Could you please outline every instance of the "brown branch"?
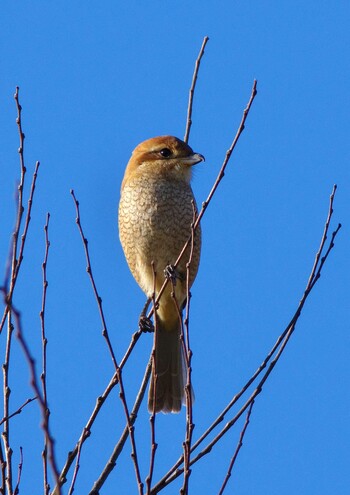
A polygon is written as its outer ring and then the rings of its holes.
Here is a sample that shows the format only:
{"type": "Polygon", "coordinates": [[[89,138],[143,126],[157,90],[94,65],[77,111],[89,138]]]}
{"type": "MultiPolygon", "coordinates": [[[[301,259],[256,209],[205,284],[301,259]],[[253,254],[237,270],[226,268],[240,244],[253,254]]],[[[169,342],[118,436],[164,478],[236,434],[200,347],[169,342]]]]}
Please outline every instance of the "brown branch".
{"type": "Polygon", "coordinates": [[[114,366],[117,371],[119,369],[113,348],[110,340],[105,318],[102,306],[102,299],[99,294],[97,288],[92,271],[91,263],[88,246],[88,241],[84,234],[81,223],[81,219],[80,212],[79,202],[76,198],[73,189],[70,192],[74,202],[76,211],[76,223],[83,243],[84,249],[87,265],[86,270],[89,276],[90,280],[97,303],[101,321],[102,323],[102,334],[106,341],[112,360],[114,366]]]}
{"type": "MultiPolygon", "coordinates": [[[[6,304],[1,322],[0,323],[0,333],[2,332],[8,312],[9,312],[14,291],[23,259],[23,254],[28,231],[29,225],[31,218],[31,213],[37,176],[40,162],[36,162],[28,201],[28,205],[23,232],[21,236],[21,241],[19,250],[18,259],[16,254],[19,231],[22,214],[20,216],[20,220],[17,219],[15,229],[13,235],[14,240],[12,245],[10,255],[12,258],[10,287],[7,291],[9,274],[6,275],[4,284],[2,290],[3,292],[7,292],[5,302],[6,304]]],[[[22,196],[18,195],[18,211],[24,211],[22,203],[22,196]]],[[[19,188],[22,187],[20,182],[19,188]]]]}
{"type": "MultiPolygon", "coordinates": [[[[18,238],[24,209],[23,206],[23,190],[25,170],[23,162],[23,141],[24,137],[21,126],[20,113],[19,109],[19,116],[17,119],[20,131],[20,141],[21,143],[19,151],[21,159],[21,181],[19,186],[18,203],[17,207],[18,211],[15,229],[13,235],[10,286],[8,290],[8,281],[6,278],[10,275],[6,275],[4,286],[0,289],[4,293],[5,308],[0,326],[0,333],[2,330],[7,317],[7,335],[5,356],[5,360],[3,366],[4,414],[5,418],[9,416],[9,402],[11,390],[10,391],[8,375],[9,370],[13,328],[11,310],[12,299],[21,264],[31,216],[31,212],[39,163],[37,162],[33,176],[28,203],[28,208],[25,220],[24,228],[19,249],[18,257],[17,259],[18,238]]],[[[6,477],[7,488],[10,495],[12,492],[12,466],[11,464],[12,450],[9,443],[10,433],[8,419],[4,423],[3,439],[5,447],[6,465],[7,474],[6,477]]]]}
{"type": "MultiPolygon", "coordinates": [[[[321,276],[322,269],[334,245],[335,238],[341,228],[341,224],[338,224],[337,228],[332,234],[330,243],[324,255],[322,255],[327,237],[331,218],[333,213],[333,203],[336,187],[334,186],[330,199],[330,203],[326,222],[319,249],[316,255],[314,264],[311,271],[306,288],[295,313],[284,331],[280,336],[265,360],[252,377],[242,389],[231,401],[229,404],[212,424],[203,434],[192,447],[191,452],[195,450],[213,430],[218,424],[224,420],[226,414],[254,381],[267,365],[274,354],[274,356],[262,378],[251,395],[237,413],[205,448],[194,457],[191,461],[191,465],[210,452],[214,446],[222,437],[237,421],[261,392],[266,381],[277,363],[294,331],[297,322],[307,299],[311,291],[321,276]]],[[[182,455],[178,460],[161,480],[152,488],[151,495],[155,494],[183,473],[184,469],[179,467],[184,463],[184,458],[182,455]]]]}
{"type": "Polygon", "coordinates": [[[86,269],[89,276],[90,280],[97,303],[103,329],[102,334],[106,341],[118,378],[120,390],[119,396],[121,400],[125,414],[128,426],[132,452],[131,455],[134,465],[136,478],[138,486],[139,494],[143,495],[143,484],[141,478],[137,454],[136,444],[134,432],[134,427],[130,420],[130,416],[125,394],[125,391],[122,378],[122,373],[121,369],[118,365],[111,343],[102,306],[102,299],[99,294],[97,288],[93,275],[92,268],[88,246],[88,241],[84,234],[81,222],[79,203],[75,196],[74,191],[70,190],[72,195],[76,210],[76,221],[81,238],[83,242],[84,249],[87,265],[86,269]]]}
{"type": "MultiPolygon", "coordinates": [[[[40,377],[42,386],[42,395],[45,408],[46,423],[49,425],[49,421],[50,411],[48,407],[46,378],[47,370],[47,340],[45,326],[45,314],[48,283],[47,276],[47,266],[50,243],[48,234],[50,215],[51,214],[47,213],[46,222],[44,227],[45,241],[45,249],[44,260],[42,264],[42,277],[43,282],[42,297],[42,304],[40,314],[42,346],[42,372],[40,377]]],[[[49,495],[50,486],[48,482],[48,469],[47,458],[48,444],[47,437],[45,434],[44,441],[44,447],[42,452],[43,466],[43,472],[44,494],[49,495]]]]}
{"type": "Polygon", "coordinates": [[[316,270],[319,266],[321,254],[323,250],[326,241],[330,223],[333,213],[333,206],[335,194],[338,186],[334,184],[330,197],[329,204],[328,215],[325,223],[324,230],[321,240],[320,246],[318,251],[315,257],[314,264],[313,268],[310,275],[307,286],[310,287],[312,283],[315,279],[316,274],[316,270]]]}
{"type": "MultiPolygon", "coordinates": [[[[6,421],[7,421],[13,417],[20,414],[25,407],[25,406],[34,401],[38,398],[36,397],[31,397],[33,398],[28,398],[16,411],[10,414],[6,417],[2,418],[0,421],[0,425],[1,425],[6,421]]],[[[1,494],[1,490],[0,492],[1,494]]]]}
{"type": "Polygon", "coordinates": [[[23,202],[23,193],[26,170],[24,159],[24,142],[25,136],[22,129],[22,108],[19,102],[19,87],[16,87],[16,91],[14,97],[16,102],[17,112],[17,116],[16,121],[19,134],[19,146],[18,151],[20,159],[20,181],[18,186],[17,209],[17,214],[15,226],[13,234],[13,239],[10,256],[12,258],[11,269],[9,264],[5,274],[4,289],[7,293],[5,310],[0,325],[0,333],[2,331],[11,303],[20,268],[23,258],[23,254],[29,225],[31,217],[31,212],[38,169],[40,164],[38,161],[36,164],[29,196],[27,213],[26,215],[24,229],[21,237],[21,241],[18,254],[18,240],[24,211],[23,202]]]}
{"type": "Polygon", "coordinates": [[[0,492],[1,494],[5,494],[6,490],[5,481],[6,483],[6,464],[3,452],[1,442],[0,445],[0,457],[1,477],[1,483],[0,492]]]}
{"type": "MultiPolygon", "coordinates": [[[[72,495],[74,491],[75,484],[80,466],[80,459],[83,442],[81,442],[83,441],[79,442],[78,447],[76,461],[71,484],[68,493],[68,495],[72,495]]],[[[83,431],[82,438],[86,438],[89,434],[85,428],[83,431]]]]}
{"type": "Polygon", "coordinates": [[[195,67],[193,75],[191,87],[189,93],[189,98],[187,112],[186,127],[184,139],[184,142],[188,143],[190,131],[192,124],[192,112],[194,93],[196,85],[200,64],[202,58],[204,54],[205,47],[210,38],[207,35],[203,40],[201,48],[198,56],[195,63],[195,67]]]}
{"type": "Polygon", "coordinates": [[[20,461],[18,467],[18,471],[17,482],[14,491],[14,495],[18,495],[19,493],[19,487],[21,479],[23,463],[23,450],[21,446],[20,448],[20,461]]]}
{"type": "MultiPolygon", "coordinates": [[[[227,151],[223,163],[212,188],[206,200],[202,203],[202,207],[193,226],[193,231],[197,231],[196,230],[207,208],[210,203],[215,192],[224,176],[226,168],[229,162],[231,156],[245,127],[245,123],[250,111],[253,102],[257,93],[257,80],[254,80],[250,98],[246,107],[243,112],[243,115],[234,139],[231,145],[227,151]]],[[[182,249],[177,259],[173,265],[175,269],[182,258],[192,239],[192,234],[191,234],[182,249]]],[[[160,298],[170,280],[166,278],[157,295],[156,302],[157,304],[159,302],[160,298]]],[[[153,307],[147,316],[149,319],[153,314],[153,307]]]]}
{"type": "MultiPolygon", "coordinates": [[[[80,449],[80,445],[84,443],[91,434],[91,429],[97,417],[100,410],[115,386],[117,386],[119,382],[119,376],[116,371],[102,394],[97,398],[95,406],[86,424],[83,429],[80,437],[73,450],[69,452],[64,466],[60,474],[60,480],[59,482],[61,486],[67,482],[66,477],[80,449]]],[[[122,370],[128,359],[139,338],[142,334],[142,331],[138,330],[132,336],[131,341],[127,350],[119,365],[119,369],[122,370]]],[[[150,368],[149,372],[145,374],[146,379],[142,395],[139,391],[139,396],[142,400],[150,375],[150,368]]],[[[118,457],[120,453],[117,447],[112,455],[113,460],[114,456],[118,457]]],[[[135,413],[134,408],[130,415],[131,421],[133,425],[133,416],[135,413]]],[[[126,426],[123,436],[126,430],[126,439],[128,435],[128,430],[126,426]]],[[[141,403],[141,400],[138,404],[136,414],[141,403]]],[[[53,493],[56,494],[55,489],[53,493]]]]}
{"type": "Polygon", "coordinates": [[[236,449],[232,458],[230,462],[228,470],[223,483],[221,487],[218,495],[222,495],[226,487],[230,477],[231,477],[232,471],[233,468],[239,453],[243,445],[243,441],[247,428],[249,424],[251,414],[253,406],[254,406],[254,399],[250,404],[250,405],[247,411],[246,418],[244,425],[240,434],[239,440],[236,449]]]}
{"type": "MultiPolygon", "coordinates": [[[[17,110],[17,116],[16,120],[19,136],[19,146],[18,150],[20,162],[20,181],[18,186],[17,201],[17,210],[15,226],[12,236],[12,241],[3,285],[0,289],[4,296],[5,308],[0,324],[0,334],[7,320],[7,334],[5,356],[3,367],[3,386],[4,408],[4,427],[2,435],[4,444],[6,464],[4,460],[2,449],[0,451],[0,459],[2,472],[3,476],[6,468],[6,486],[9,495],[12,495],[12,450],[10,446],[9,403],[11,391],[9,385],[9,372],[13,327],[11,309],[13,294],[18,276],[23,257],[24,248],[28,230],[38,168],[39,164],[37,163],[34,173],[28,203],[28,208],[20,244],[18,249],[20,231],[24,212],[23,199],[26,169],[24,161],[24,141],[25,137],[22,128],[22,117],[21,119],[22,108],[19,102],[19,88],[16,86],[16,91],[14,96],[17,110]]],[[[3,490],[5,490],[3,479],[3,490]]]]}
{"type": "MultiPolygon", "coordinates": [[[[23,202],[23,193],[26,170],[24,159],[24,142],[25,136],[22,129],[22,117],[21,119],[22,108],[19,101],[19,87],[16,87],[16,91],[14,97],[16,103],[17,115],[16,120],[19,136],[19,146],[18,150],[20,162],[20,181],[18,185],[17,204],[17,214],[15,226],[13,234],[12,251],[11,281],[11,286],[13,283],[13,278],[17,263],[17,247],[20,228],[24,211],[23,202]]],[[[10,274],[10,270],[6,272],[4,287],[7,288],[8,286],[10,274]]]]}
{"type": "MultiPolygon", "coordinates": [[[[124,430],[109,459],[100,475],[98,479],[94,484],[93,487],[89,493],[89,495],[99,495],[99,491],[107,479],[109,475],[114,468],[117,460],[122,451],[128,436],[129,429],[128,424],[124,430]]],[[[143,378],[142,383],[135,401],[133,409],[130,415],[131,424],[135,423],[139,409],[143,400],[144,396],[151,373],[152,369],[152,359],[150,359],[143,378]]]]}
{"type": "Polygon", "coordinates": [[[194,200],[192,200],[193,216],[193,220],[191,226],[191,244],[189,258],[186,264],[186,297],[185,318],[183,324],[181,324],[181,338],[184,351],[186,366],[186,384],[185,388],[186,400],[186,432],[185,439],[183,443],[184,454],[184,475],[183,484],[179,494],[183,495],[187,495],[188,492],[189,480],[191,472],[190,467],[190,461],[191,447],[193,432],[195,426],[193,422],[193,411],[192,376],[192,369],[191,365],[192,359],[192,351],[190,345],[189,325],[190,305],[190,300],[191,296],[190,291],[190,270],[193,257],[194,247],[194,239],[195,233],[194,228],[197,213],[194,200]]]}
{"type": "MultiPolygon", "coordinates": [[[[7,334],[5,356],[3,367],[3,393],[4,407],[3,412],[4,418],[9,418],[9,407],[11,390],[9,386],[9,375],[11,347],[13,330],[12,317],[11,311],[9,309],[7,316],[7,334]]],[[[4,428],[2,433],[2,437],[4,445],[6,468],[6,484],[8,495],[12,495],[12,449],[10,445],[10,424],[8,419],[5,419],[4,424],[4,428]]]]}
{"type": "Polygon", "coordinates": [[[154,333],[153,346],[151,354],[152,367],[153,371],[153,378],[154,382],[153,389],[154,393],[153,400],[153,409],[150,416],[151,443],[150,464],[149,471],[148,475],[146,479],[146,485],[147,491],[146,495],[150,494],[152,479],[154,470],[155,458],[157,448],[155,426],[156,417],[157,391],[157,385],[158,375],[156,369],[157,356],[156,354],[158,346],[157,347],[158,339],[158,332],[157,309],[155,301],[156,287],[156,275],[154,262],[152,260],[153,282],[153,292],[151,297],[154,313],[154,333]]]}
{"type": "MultiPolygon", "coordinates": [[[[44,434],[45,435],[48,449],[48,457],[56,484],[58,483],[59,477],[59,471],[58,471],[54,444],[55,442],[49,427],[47,413],[47,407],[40,388],[36,373],[36,368],[35,361],[29,349],[29,347],[24,337],[22,329],[20,313],[12,304],[10,310],[13,313],[16,324],[16,337],[19,342],[25,357],[27,361],[30,373],[30,383],[37,397],[41,411],[42,421],[42,426],[44,434]]],[[[61,495],[60,487],[58,487],[57,495],[61,495]]]]}

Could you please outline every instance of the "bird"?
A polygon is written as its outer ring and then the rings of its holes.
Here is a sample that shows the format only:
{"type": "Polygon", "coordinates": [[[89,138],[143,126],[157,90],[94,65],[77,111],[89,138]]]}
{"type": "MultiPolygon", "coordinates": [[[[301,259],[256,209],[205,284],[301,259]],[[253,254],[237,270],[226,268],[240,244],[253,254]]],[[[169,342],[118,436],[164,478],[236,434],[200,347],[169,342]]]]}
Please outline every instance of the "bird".
{"type": "Polygon", "coordinates": [[[119,235],[123,250],[132,275],[149,300],[153,293],[156,297],[165,280],[165,272],[172,278],[172,283],[168,283],[158,302],[158,306],[155,312],[156,326],[155,350],[148,399],[148,412],[179,412],[185,400],[185,369],[183,352],[180,336],[182,311],[185,305],[188,291],[187,284],[187,264],[191,256],[189,268],[189,287],[191,287],[196,277],[199,265],[201,246],[201,230],[199,224],[194,233],[192,249],[190,243],[175,270],[173,266],[187,240],[191,237],[193,223],[197,208],[191,186],[192,168],[196,164],[205,160],[203,155],[194,152],[188,144],[173,136],[166,135],[151,138],[141,143],[135,148],[127,165],[122,183],[118,213],[119,235]]]}

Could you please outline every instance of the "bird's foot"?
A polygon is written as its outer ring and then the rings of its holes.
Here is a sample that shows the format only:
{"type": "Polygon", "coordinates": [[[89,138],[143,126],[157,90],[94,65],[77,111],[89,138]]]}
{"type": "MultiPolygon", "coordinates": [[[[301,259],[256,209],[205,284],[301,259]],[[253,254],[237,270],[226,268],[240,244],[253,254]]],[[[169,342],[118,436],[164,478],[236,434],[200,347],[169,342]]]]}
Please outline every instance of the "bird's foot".
{"type": "Polygon", "coordinates": [[[154,332],[154,326],[152,320],[145,315],[146,314],[141,314],[139,320],[138,324],[140,331],[146,333],[150,333],[154,332]]]}
{"type": "Polygon", "coordinates": [[[172,265],[167,265],[164,270],[164,274],[165,278],[169,280],[172,284],[174,287],[176,284],[177,279],[180,279],[180,277],[179,273],[176,268],[172,265]]]}

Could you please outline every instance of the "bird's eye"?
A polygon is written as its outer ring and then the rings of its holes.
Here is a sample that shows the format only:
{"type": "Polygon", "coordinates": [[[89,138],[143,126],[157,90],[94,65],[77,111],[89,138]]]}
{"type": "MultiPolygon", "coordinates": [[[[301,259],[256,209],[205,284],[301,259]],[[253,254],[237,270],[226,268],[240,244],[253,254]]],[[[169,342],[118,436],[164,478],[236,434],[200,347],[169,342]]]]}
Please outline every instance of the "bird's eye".
{"type": "Polygon", "coordinates": [[[172,152],[167,148],[163,148],[165,149],[160,150],[160,152],[159,152],[162,157],[167,158],[171,156],[172,154],[172,152]]]}

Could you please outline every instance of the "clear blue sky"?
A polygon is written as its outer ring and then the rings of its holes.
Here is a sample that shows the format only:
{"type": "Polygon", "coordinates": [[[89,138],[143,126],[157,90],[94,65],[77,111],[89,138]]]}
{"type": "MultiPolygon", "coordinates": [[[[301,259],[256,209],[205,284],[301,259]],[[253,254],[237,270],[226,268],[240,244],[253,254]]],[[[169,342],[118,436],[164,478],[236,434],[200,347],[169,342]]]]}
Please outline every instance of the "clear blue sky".
{"type": "MultiPolygon", "coordinates": [[[[36,159],[41,162],[27,248],[15,301],[22,312],[24,329],[34,355],[40,360],[41,265],[44,252],[43,228],[47,210],[51,213],[47,311],[48,355],[48,387],[51,421],[60,467],[75,444],[95,402],[114,372],[102,335],[98,313],[86,272],[82,246],[75,223],[75,210],[69,191],[73,187],[80,202],[82,219],[113,345],[120,360],[136,325],[145,298],[129,273],[118,239],[117,216],[120,182],[132,149],[143,139],[162,134],[184,135],[187,102],[194,62],[205,34],[210,37],[201,68],[195,98],[190,146],[206,156],[206,162],[197,166],[193,186],[199,204],[206,197],[234,135],[256,77],[259,92],[227,173],[203,220],[203,250],[200,271],[192,292],[191,335],[193,353],[193,382],[196,393],[194,438],[198,437],[260,363],[292,315],[302,294],[319,244],[333,184],[338,183],[333,226],[344,224],[321,278],[305,308],[289,346],[258,399],[227,493],[239,495],[348,494],[350,478],[349,375],[350,268],[349,213],[350,184],[349,161],[350,6],[348,1],[223,1],[83,2],[3,1],[1,6],[0,153],[0,226],[0,260],[4,268],[14,219],[14,186],[19,174],[13,90],[19,84],[26,138],[27,189],[36,159]]],[[[87,494],[114,447],[125,418],[116,392],[103,410],[83,450],[75,494],[87,494]]],[[[20,444],[24,449],[22,493],[40,493],[42,439],[37,404],[32,404],[12,422],[12,444],[16,466],[20,444]]],[[[217,448],[194,469],[190,482],[192,494],[217,494],[243,424],[237,425],[217,448]]],[[[158,452],[154,480],[158,479],[180,454],[185,414],[158,416],[157,425],[158,452]]],[[[12,410],[32,394],[26,365],[15,341],[10,379],[12,410]]],[[[119,465],[100,492],[105,495],[137,492],[127,444],[119,465]]],[[[151,348],[151,336],[145,334],[124,371],[128,397],[131,404],[151,348]]],[[[136,430],[143,479],[148,474],[149,438],[148,414],[144,403],[136,430]]],[[[178,493],[178,484],[164,493],[178,493]]]]}

